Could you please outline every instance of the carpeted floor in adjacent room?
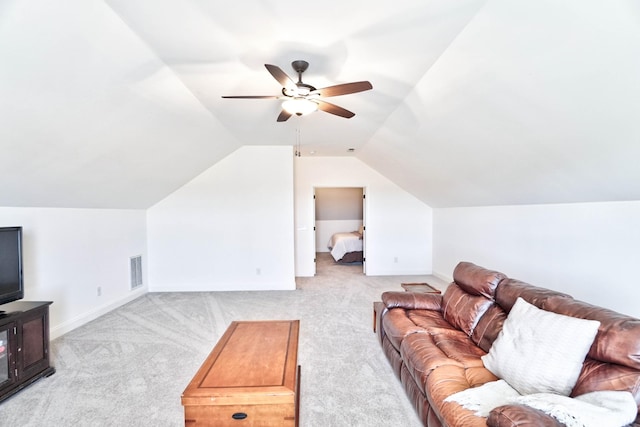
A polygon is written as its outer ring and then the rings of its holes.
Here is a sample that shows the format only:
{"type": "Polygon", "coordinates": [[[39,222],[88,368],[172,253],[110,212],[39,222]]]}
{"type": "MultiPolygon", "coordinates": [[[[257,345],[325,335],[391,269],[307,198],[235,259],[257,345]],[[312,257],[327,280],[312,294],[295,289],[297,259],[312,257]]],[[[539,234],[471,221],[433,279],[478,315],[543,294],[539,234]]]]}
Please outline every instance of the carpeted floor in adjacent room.
{"type": "Polygon", "coordinates": [[[56,373],[33,384],[0,405],[0,426],[184,426],[183,411],[180,400],[182,392],[232,320],[300,319],[299,363],[302,367],[300,426],[345,426],[421,426],[413,409],[383,354],[372,328],[372,304],[385,290],[401,290],[400,283],[406,281],[427,281],[444,290],[443,283],[429,276],[366,277],[362,273],[362,265],[337,266],[327,254],[318,254],[318,275],[311,278],[298,278],[296,291],[164,293],[150,293],[91,322],[53,341],[51,356],[56,373]]]}

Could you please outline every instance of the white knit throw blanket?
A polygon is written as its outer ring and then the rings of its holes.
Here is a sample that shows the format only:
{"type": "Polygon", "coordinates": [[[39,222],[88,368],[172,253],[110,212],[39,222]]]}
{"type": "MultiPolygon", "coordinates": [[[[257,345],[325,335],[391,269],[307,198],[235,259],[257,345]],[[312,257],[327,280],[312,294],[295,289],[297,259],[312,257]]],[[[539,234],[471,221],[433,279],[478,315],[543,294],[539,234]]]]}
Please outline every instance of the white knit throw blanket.
{"type": "Polygon", "coordinates": [[[596,391],[572,398],[565,396],[549,393],[540,393],[522,396],[504,380],[493,381],[478,387],[468,389],[454,394],[446,398],[444,402],[455,402],[470,410],[475,411],[475,415],[485,417],[496,407],[509,404],[523,404],[542,411],[569,427],[621,427],[631,423],[636,419],[637,407],[634,397],[630,392],[614,391],[596,391]]]}

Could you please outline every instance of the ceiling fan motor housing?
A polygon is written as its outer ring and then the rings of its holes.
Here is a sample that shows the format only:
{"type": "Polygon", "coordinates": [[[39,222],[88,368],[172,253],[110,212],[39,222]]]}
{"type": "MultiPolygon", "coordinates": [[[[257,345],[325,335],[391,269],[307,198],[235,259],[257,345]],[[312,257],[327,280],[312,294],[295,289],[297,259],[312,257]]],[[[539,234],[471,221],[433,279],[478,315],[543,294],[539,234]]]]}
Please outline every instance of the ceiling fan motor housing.
{"type": "Polygon", "coordinates": [[[294,60],[291,65],[296,72],[300,74],[307,70],[309,64],[307,61],[301,60],[294,60]]]}

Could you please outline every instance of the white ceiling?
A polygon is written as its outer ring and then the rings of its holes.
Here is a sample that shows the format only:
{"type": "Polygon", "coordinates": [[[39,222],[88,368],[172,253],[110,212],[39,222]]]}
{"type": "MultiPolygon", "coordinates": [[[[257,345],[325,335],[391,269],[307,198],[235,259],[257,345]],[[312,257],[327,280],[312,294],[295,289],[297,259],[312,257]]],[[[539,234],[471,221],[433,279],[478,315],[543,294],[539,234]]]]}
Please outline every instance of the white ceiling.
{"type": "Polygon", "coordinates": [[[245,0],[236,2],[192,0],[1,0],[0,5],[0,206],[41,206],[131,208],[149,207],[242,145],[296,145],[299,136],[303,156],[354,155],[433,207],[628,200],[640,200],[640,4],[637,0],[402,0],[336,1],[245,0]],[[363,80],[373,83],[371,91],[331,98],[332,102],[357,113],[352,120],[320,112],[278,123],[279,100],[223,100],[220,95],[278,95],[281,88],[264,67],[265,63],[276,64],[295,79],[290,63],[298,58],[311,63],[302,80],[317,87],[363,80]]]}

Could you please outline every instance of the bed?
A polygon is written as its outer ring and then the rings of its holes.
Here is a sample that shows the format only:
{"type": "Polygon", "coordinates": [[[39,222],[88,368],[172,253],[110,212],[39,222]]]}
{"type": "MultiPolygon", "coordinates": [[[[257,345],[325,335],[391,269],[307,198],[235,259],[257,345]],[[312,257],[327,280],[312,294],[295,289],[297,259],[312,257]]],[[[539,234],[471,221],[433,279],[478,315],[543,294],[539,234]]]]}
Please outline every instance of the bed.
{"type": "Polygon", "coordinates": [[[361,231],[355,231],[353,232],[341,232],[333,234],[329,240],[328,247],[332,256],[336,262],[344,263],[363,262],[363,237],[361,231]]]}

